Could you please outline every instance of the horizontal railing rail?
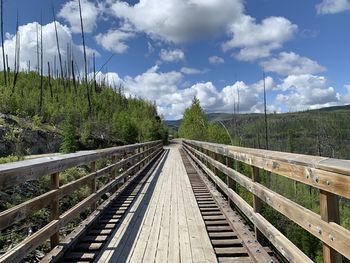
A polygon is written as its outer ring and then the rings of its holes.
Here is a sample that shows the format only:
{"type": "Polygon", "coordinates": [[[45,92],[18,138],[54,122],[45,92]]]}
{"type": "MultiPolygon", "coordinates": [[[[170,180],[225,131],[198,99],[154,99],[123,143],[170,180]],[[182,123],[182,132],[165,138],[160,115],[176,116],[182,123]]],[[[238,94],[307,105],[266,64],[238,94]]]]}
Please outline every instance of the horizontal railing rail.
{"type": "Polygon", "coordinates": [[[313,262],[260,214],[263,202],[290,219],[323,242],[323,254],[324,262],[341,262],[341,255],[350,258],[350,231],[339,224],[339,197],[350,198],[350,161],[296,154],[254,149],[188,140],[183,140],[184,149],[190,156],[210,177],[214,182],[227,196],[251,221],[254,225],[257,238],[262,234],[291,262],[313,262]],[[259,182],[259,169],[276,174],[313,187],[320,190],[320,215],[275,192],[259,182]],[[233,183],[238,183],[253,195],[253,205],[251,206],[232,189],[233,183]],[[229,166],[230,160],[235,160],[251,166],[251,174],[250,178],[229,166]],[[217,175],[216,170],[226,175],[227,180],[225,184],[217,175]]]}
{"type": "Polygon", "coordinates": [[[43,176],[60,172],[70,168],[79,166],[93,162],[103,158],[111,158],[111,156],[130,153],[142,147],[149,147],[160,143],[162,141],[153,141],[151,142],[115,147],[105,149],[89,151],[80,151],[75,153],[65,154],[54,156],[21,161],[5,164],[0,164],[0,190],[8,187],[15,186],[24,182],[29,181],[36,180],[43,176]]]}
{"type": "Polygon", "coordinates": [[[59,242],[60,238],[59,233],[60,229],[80,215],[80,213],[91,207],[91,213],[95,209],[98,202],[105,193],[114,191],[123,184],[130,175],[141,172],[162,150],[163,146],[162,141],[154,141],[145,143],[124,146],[94,151],[88,151],[43,158],[32,160],[27,160],[14,163],[0,165],[0,188],[10,187],[30,181],[37,180],[41,177],[48,175],[51,177],[51,190],[4,211],[0,212],[0,231],[7,229],[27,218],[44,208],[49,208],[50,216],[49,222],[43,227],[13,247],[0,257],[0,262],[18,262],[48,239],[50,238],[51,248],[55,247],[59,242]],[[89,187],[91,194],[60,215],[60,200],[83,187],[89,187]],[[63,185],[59,185],[60,173],[69,168],[78,167],[76,166],[89,165],[92,172],[78,179],[63,185]],[[110,159],[111,164],[96,171],[96,161],[102,159],[110,159]],[[105,177],[107,182],[98,189],[96,180],[101,177],[105,177]]]}

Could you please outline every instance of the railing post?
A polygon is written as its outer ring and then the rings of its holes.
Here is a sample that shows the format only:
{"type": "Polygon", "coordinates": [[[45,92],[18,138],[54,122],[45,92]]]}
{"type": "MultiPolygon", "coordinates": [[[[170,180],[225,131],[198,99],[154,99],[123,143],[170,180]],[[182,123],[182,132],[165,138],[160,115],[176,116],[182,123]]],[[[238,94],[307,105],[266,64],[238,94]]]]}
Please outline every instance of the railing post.
{"type": "MultiPolygon", "coordinates": [[[[339,224],[339,203],[338,198],[335,194],[327,192],[323,190],[320,190],[320,209],[321,219],[327,222],[333,222],[339,224]]],[[[323,262],[326,263],[338,263],[342,262],[342,256],[335,250],[329,246],[327,244],[323,243],[323,262]]]]}
{"type": "MultiPolygon", "coordinates": [[[[226,182],[229,189],[232,189],[234,185],[234,180],[227,175],[226,176],[226,182]]],[[[227,196],[228,204],[231,208],[232,208],[234,204],[229,197],[230,196],[227,196]]],[[[230,167],[230,158],[226,156],[226,166],[229,167],[230,167]]]]}
{"type": "MultiPolygon", "coordinates": [[[[260,213],[261,211],[262,206],[262,202],[257,196],[253,194],[253,209],[255,213],[260,213]]],[[[253,166],[251,166],[252,172],[252,181],[254,182],[258,182],[260,181],[259,170],[257,167],[253,166]]],[[[260,231],[256,226],[254,226],[254,230],[256,238],[259,242],[263,241],[263,235],[260,231]]]]}
{"type": "MultiPolygon", "coordinates": [[[[115,167],[111,174],[111,180],[115,180],[116,176],[116,170],[115,167]]],[[[112,164],[115,164],[116,162],[116,155],[112,155],[111,160],[112,164]]]]}
{"type": "MultiPolygon", "coordinates": [[[[50,210],[50,221],[59,219],[59,200],[57,196],[56,196],[54,200],[53,199],[50,205],[51,212],[50,210]]],[[[51,174],[51,189],[58,189],[59,187],[59,173],[53,173],[55,174],[51,174]]],[[[59,232],[55,232],[50,238],[50,242],[51,248],[52,250],[59,242],[59,232]]]]}
{"type": "MultiPolygon", "coordinates": [[[[91,190],[91,194],[95,193],[96,191],[96,178],[92,179],[90,188],[91,190]]],[[[90,166],[91,170],[91,172],[95,172],[96,170],[96,162],[94,161],[95,162],[91,162],[90,166]]],[[[91,210],[94,211],[96,208],[96,203],[94,202],[91,206],[91,210]]]]}

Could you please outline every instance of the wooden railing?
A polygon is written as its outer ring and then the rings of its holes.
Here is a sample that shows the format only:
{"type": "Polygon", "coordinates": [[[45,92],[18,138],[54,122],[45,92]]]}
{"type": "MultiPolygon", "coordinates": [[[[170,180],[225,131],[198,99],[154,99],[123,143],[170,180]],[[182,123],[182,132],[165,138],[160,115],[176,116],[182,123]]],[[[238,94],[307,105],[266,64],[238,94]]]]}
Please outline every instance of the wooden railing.
{"type": "Polygon", "coordinates": [[[263,202],[291,220],[323,242],[323,256],[324,262],[342,262],[342,255],[350,260],[350,231],[339,224],[339,197],[350,198],[350,161],[303,155],[237,147],[189,140],[183,140],[184,149],[197,164],[211,179],[237,208],[251,221],[254,226],[257,239],[264,235],[278,251],[290,262],[313,262],[309,258],[268,221],[260,213],[263,202]],[[259,170],[279,175],[318,189],[320,193],[320,215],[271,190],[259,182],[259,170]],[[231,188],[234,183],[238,183],[253,195],[253,206],[249,204],[231,188]],[[231,167],[232,159],[251,166],[251,178],[246,176],[231,167]],[[226,182],[219,178],[217,170],[226,175],[226,182]]]}
{"type": "Polygon", "coordinates": [[[100,201],[102,196],[108,192],[112,192],[122,185],[129,176],[142,171],[147,164],[153,160],[162,149],[162,141],[155,141],[146,143],[117,147],[93,151],[84,151],[75,153],[35,159],[0,165],[0,190],[22,184],[29,181],[37,180],[47,174],[51,177],[51,190],[45,193],[2,212],[0,212],[0,232],[25,219],[44,208],[48,208],[50,212],[49,222],[42,228],[28,237],[1,256],[0,257],[0,262],[18,262],[44,242],[50,238],[51,248],[55,247],[60,242],[60,237],[59,232],[61,228],[74,219],[78,217],[80,213],[91,207],[91,211],[96,208],[96,204],[100,201]],[[60,215],[59,207],[61,199],[86,186],[90,187],[90,195],[66,211],[60,215]],[[64,185],[59,185],[60,177],[60,173],[72,167],[76,167],[86,165],[90,166],[91,173],[64,185]],[[109,159],[111,164],[101,169],[96,170],[96,160],[109,159]],[[99,188],[97,188],[96,180],[103,177],[107,178],[106,183],[99,188]]]}

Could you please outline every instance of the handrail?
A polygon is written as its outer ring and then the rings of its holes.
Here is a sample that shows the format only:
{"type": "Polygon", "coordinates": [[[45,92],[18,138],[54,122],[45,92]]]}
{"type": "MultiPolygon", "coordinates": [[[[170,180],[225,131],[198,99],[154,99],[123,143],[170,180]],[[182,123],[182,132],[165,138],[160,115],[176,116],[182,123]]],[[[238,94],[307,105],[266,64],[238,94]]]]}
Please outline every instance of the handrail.
{"type": "Polygon", "coordinates": [[[151,142],[141,143],[130,145],[108,148],[99,150],[81,151],[73,153],[27,160],[4,164],[0,164],[0,190],[5,188],[14,186],[27,181],[36,180],[43,176],[60,172],[70,168],[75,167],[96,161],[103,158],[108,158],[120,154],[126,154],[142,147],[149,147],[160,143],[162,141],[153,141],[151,142]]]}
{"type": "Polygon", "coordinates": [[[78,215],[89,207],[95,208],[97,202],[101,199],[103,194],[114,190],[124,183],[130,174],[142,171],[158,154],[163,149],[161,140],[146,143],[130,145],[94,151],[80,152],[45,158],[41,158],[33,160],[27,160],[15,163],[0,165],[0,188],[12,186],[14,182],[23,183],[27,181],[36,180],[45,175],[51,175],[51,190],[43,194],[4,211],[0,213],[0,231],[8,228],[33,214],[38,211],[46,207],[50,207],[50,219],[48,224],[12,248],[0,257],[0,262],[18,262],[42,243],[49,238],[51,239],[51,248],[55,247],[59,242],[59,229],[77,217],[78,215]],[[62,214],[59,213],[59,200],[79,189],[87,186],[90,188],[90,195],[78,203],[62,214]],[[90,165],[92,172],[78,179],[61,186],[59,184],[59,173],[69,168],[82,165],[90,165]],[[102,158],[111,158],[112,164],[95,171],[95,162],[102,158]],[[96,180],[101,177],[107,177],[109,181],[98,189],[96,186],[96,180]],[[117,171],[122,168],[122,173],[117,176],[117,171]],[[5,181],[6,176],[10,183],[5,181]],[[117,160],[116,155],[118,155],[120,160],[117,160]]]}
{"type": "Polygon", "coordinates": [[[339,217],[338,196],[350,198],[350,161],[304,155],[238,147],[190,140],[183,140],[184,149],[199,166],[212,176],[213,180],[217,185],[240,209],[254,223],[257,236],[261,233],[288,259],[293,262],[306,262],[298,249],[281,241],[281,237],[277,240],[276,235],[280,236],[275,228],[261,216],[260,212],[262,201],[274,209],[293,221],[323,242],[323,250],[324,262],[341,262],[341,254],[350,259],[350,231],[339,225],[339,217]],[[315,213],[304,207],[275,192],[259,183],[259,168],[320,189],[320,215],[315,213]],[[236,160],[251,166],[252,170],[251,179],[235,170],[228,165],[229,159],[236,160]],[[253,194],[253,207],[243,200],[231,187],[234,181],[253,194]],[[216,176],[216,169],[227,176],[226,184],[216,176]],[[226,160],[226,164],[222,163],[217,156],[221,156],[226,160]],[[208,164],[214,167],[214,171],[208,168],[208,164]]]}

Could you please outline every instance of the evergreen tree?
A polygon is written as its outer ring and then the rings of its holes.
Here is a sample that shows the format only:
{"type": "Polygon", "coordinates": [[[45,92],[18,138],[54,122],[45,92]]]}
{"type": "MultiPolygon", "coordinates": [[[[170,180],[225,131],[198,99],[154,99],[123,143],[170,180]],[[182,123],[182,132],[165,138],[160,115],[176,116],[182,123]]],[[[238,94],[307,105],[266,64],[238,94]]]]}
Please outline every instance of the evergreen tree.
{"type": "Polygon", "coordinates": [[[61,146],[60,150],[62,153],[66,153],[75,152],[78,148],[76,137],[76,130],[74,122],[74,118],[72,114],[68,114],[66,120],[64,121],[62,133],[63,140],[61,146]]]}
{"type": "Polygon", "coordinates": [[[207,140],[208,134],[208,122],[206,118],[203,110],[200,105],[200,101],[195,97],[193,98],[191,107],[185,110],[181,124],[179,128],[179,136],[184,138],[203,141],[207,140]]]}

